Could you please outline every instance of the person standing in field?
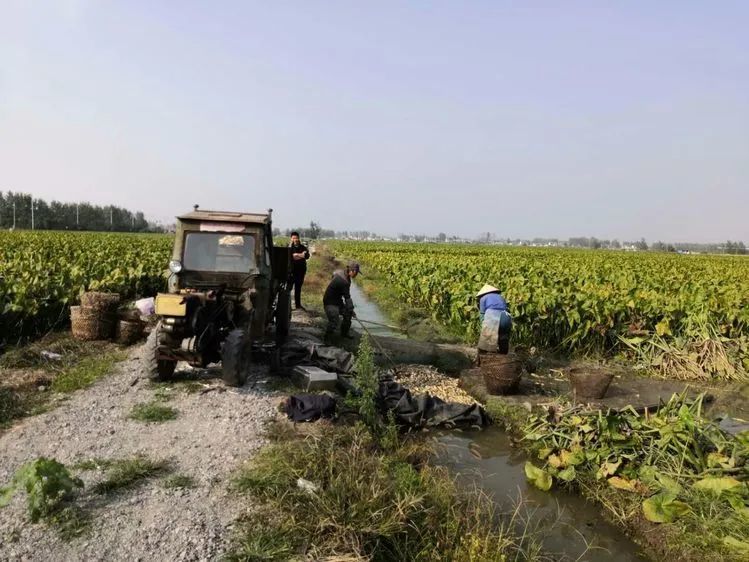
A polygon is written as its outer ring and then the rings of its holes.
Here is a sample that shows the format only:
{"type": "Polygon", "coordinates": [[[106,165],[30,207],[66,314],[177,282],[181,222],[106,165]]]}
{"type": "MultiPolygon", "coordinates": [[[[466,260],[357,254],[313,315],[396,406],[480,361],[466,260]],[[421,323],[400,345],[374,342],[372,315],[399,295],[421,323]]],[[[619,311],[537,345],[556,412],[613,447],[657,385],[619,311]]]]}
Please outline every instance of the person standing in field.
{"type": "Polygon", "coordinates": [[[507,354],[509,350],[510,337],[512,326],[512,318],[509,312],[507,303],[499,289],[486,283],[477,294],[479,302],[479,310],[482,323],[478,347],[479,351],[507,354]]]}
{"type": "Polygon", "coordinates": [[[301,303],[301,291],[306,274],[307,264],[310,254],[307,247],[301,243],[299,233],[295,231],[291,233],[290,247],[292,258],[292,282],[294,289],[295,308],[305,310],[301,303]]]}
{"type": "Polygon", "coordinates": [[[341,336],[347,338],[353,337],[349,334],[352,319],[355,315],[353,302],[350,295],[351,282],[360,272],[360,265],[356,262],[350,262],[345,269],[335,271],[332,278],[325,291],[323,299],[324,308],[328,322],[325,337],[328,342],[339,328],[341,336]]]}

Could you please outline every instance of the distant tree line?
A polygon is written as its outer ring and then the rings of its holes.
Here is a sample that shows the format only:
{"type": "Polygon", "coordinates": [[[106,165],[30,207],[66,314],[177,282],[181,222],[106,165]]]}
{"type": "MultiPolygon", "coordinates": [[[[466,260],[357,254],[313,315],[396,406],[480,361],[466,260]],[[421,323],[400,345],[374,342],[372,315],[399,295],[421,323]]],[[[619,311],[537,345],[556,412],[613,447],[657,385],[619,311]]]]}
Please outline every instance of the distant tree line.
{"type": "Polygon", "coordinates": [[[690,243],[665,243],[659,240],[649,245],[644,237],[634,241],[621,241],[617,239],[599,239],[595,237],[572,237],[566,240],[555,238],[514,239],[497,237],[494,233],[485,232],[472,239],[450,236],[442,232],[435,236],[429,236],[422,234],[400,234],[392,239],[369,231],[336,231],[322,228],[317,222],[312,221],[309,227],[282,230],[278,228],[274,229],[274,236],[289,236],[294,231],[299,232],[303,239],[333,238],[361,240],[397,240],[403,242],[436,242],[497,244],[517,246],[539,246],[618,250],[622,249],[644,251],[675,252],[720,253],[746,255],[748,251],[743,241],[729,241],[723,244],[717,243],[710,244],[690,243]]]}
{"type": "Polygon", "coordinates": [[[54,200],[50,202],[35,198],[28,194],[9,192],[0,192],[0,228],[7,229],[13,228],[20,229],[108,231],[131,232],[160,232],[164,230],[161,226],[147,220],[142,212],[132,212],[124,208],[113,206],[99,206],[84,202],[76,203],[65,203],[54,200]]]}

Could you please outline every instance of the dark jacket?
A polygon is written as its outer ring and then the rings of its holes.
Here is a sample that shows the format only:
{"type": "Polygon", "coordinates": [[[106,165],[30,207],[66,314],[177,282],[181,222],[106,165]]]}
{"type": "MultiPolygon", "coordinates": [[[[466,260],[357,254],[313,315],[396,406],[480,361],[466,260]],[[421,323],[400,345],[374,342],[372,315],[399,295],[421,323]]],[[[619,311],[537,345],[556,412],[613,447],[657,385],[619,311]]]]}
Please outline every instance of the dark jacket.
{"type": "Polygon", "coordinates": [[[350,296],[350,290],[351,280],[344,270],[336,270],[324,294],[323,301],[324,306],[341,306],[349,308],[353,308],[353,303],[350,296]]]}
{"type": "Polygon", "coordinates": [[[310,257],[310,255],[307,247],[301,243],[295,246],[291,244],[289,247],[292,254],[304,252],[304,259],[300,260],[294,260],[292,257],[292,270],[294,274],[306,273],[307,266],[306,262],[310,257]]]}

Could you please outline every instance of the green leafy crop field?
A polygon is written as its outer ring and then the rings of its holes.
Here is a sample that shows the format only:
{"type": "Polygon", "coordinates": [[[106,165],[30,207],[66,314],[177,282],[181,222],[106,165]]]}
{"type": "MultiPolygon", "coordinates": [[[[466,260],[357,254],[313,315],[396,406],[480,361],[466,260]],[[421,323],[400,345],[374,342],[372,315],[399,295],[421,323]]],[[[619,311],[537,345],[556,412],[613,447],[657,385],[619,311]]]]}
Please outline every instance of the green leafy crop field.
{"type": "Polygon", "coordinates": [[[169,257],[173,238],[166,235],[39,231],[17,231],[13,232],[0,232],[0,341],[17,339],[23,336],[34,336],[47,330],[65,318],[68,304],[75,303],[82,290],[100,290],[117,292],[126,298],[154,294],[166,284],[164,273],[169,257]]]}
{"type": "Polygon", "coordinates": [[[397,289],[405,304],[430,311],[432,317],[469,342],[478,340],[479,322],[475,293],[485,282],[499,287],[508,301],[515,321],[514,341],[519,344],[574,353],[628,353],[664,374],[686,378],[746,378],[749,365],[749,259],[739,256],[681,255],[651,252],[623,252],[463,245],[348,242],[337,241],[330,244],[337,254],[358,259],[397,289]]]}

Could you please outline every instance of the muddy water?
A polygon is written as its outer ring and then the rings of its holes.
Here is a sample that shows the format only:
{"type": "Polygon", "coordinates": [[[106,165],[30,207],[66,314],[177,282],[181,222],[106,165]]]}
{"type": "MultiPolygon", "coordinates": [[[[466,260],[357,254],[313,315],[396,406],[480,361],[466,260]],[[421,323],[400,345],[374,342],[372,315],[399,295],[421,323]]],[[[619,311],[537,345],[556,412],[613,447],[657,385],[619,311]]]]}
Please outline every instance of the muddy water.
{"type": "MultiPolygon", "coordinates": [[[[526,458],[518,449],[512,447],[508,435],[494,426],[481,431],[461,432],[443,432],[438,438],[441,448],[439,462],[458,475],[459,482],[468,487],[477,485],[491,495],[503,511],[512,509],[519,498],[524,501],[526,513],[531,515],[531,526],[536,525],[543,536],[543,544],[547,552],[561,555],[570,560],[627,562],[645,559],[637,546],[614,526],[603,521],[599,508],[577,495],[556,490],[552,493],[542,492],[527,484],[523,468],[526,458]]],[[[369,301],[357,285],[352,282],[351,291],[358,319],[387,324],[388,320],[374,303],[369,301]]],[[[365,324],[370,334],[384,336],[401,336],[386,328],[365,324]]],[[[361,332],[361,327],[354,321],[355,328],[361,332]]]]}
{"type": "MultiPolygon", "coordinates": [[[[368,299],[361,289],[356,283],[352,283],[350,289],[351,296],[355,306],[356,315],[359,320],[368,321],[363,323],[369,333],[374,336],[401,337],[405,336],[388,328],[367,323],[368,322],[374,322],[378,324],[389,324],[388,320],[374,303],[368,299]]],[[[359,332],[363,331],[361,325],[354,318],[353,323],[354,328],[359,332]]]]}
{"type": "Polygon", "coordinates": [[[443,446],[438,461],[458,475],[460,483],[468,487],[476,485],[491,495],[503,511],[511,511],[520,497],[524,502],[524,511],[531,516],[531,527],[537,526],[545,551],[573,560],[626,562],[646,559],[637,545],[628,538],[613,525],[603,521],[599,508],[577,495],[556,490],[552,493],[539,491],[528,484],[524,474],[525,455],[512,445],[507,434],[494,426],[481,431],[463,432],[444,432],[437,440],[443,446]]]}

